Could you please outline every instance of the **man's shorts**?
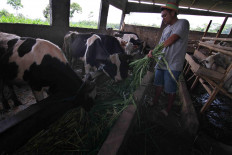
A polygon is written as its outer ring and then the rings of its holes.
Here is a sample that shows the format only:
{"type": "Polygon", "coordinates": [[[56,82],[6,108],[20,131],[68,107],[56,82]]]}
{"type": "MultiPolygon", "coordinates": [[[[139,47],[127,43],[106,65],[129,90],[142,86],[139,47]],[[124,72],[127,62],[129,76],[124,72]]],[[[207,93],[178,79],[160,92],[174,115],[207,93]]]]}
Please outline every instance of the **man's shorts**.
{"type": "Polygon", "coordinates": [[[172,73],[174,76],[175,77],[176,81],[175,81],[171,75],[170,74],[168,70],[162,70],[158,69],[155,71],[155,75],[154,84],[156,86],[162,86],[164,87],[164,91],[167,93],[176,93],[177,88],[177,84],[176,82],[179,78],[179,76],[181,72],[182,71],[172,71],[172,73]]]}

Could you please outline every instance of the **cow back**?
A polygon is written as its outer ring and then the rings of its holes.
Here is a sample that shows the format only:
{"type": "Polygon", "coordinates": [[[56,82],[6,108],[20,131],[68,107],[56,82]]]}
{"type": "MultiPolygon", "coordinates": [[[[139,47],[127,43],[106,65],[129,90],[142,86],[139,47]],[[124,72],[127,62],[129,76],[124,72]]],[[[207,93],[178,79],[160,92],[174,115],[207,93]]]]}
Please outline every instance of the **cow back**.
{"type": "Polygon", "coordinates": [[[106,35],[99,35],[102,41],[102,43],[107,52],[111,55],[117,53],[125,53],[124,49],[122,47],[116,38],[112,36],[106,35]]]}

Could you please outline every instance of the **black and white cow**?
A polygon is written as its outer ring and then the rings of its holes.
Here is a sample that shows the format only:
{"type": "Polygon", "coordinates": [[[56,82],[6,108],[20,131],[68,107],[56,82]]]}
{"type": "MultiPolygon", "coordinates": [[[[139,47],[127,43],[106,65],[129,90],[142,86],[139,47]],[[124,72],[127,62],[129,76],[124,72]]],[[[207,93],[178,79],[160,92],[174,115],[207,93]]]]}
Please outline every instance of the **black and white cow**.
{"type": "Polygon", "coordinates": [[[136,33],[132,32],[118,31],[120,32],[115,32],[114,35],[119,41],[121,43],[126,44],[125,47],[125,49],[128,54],[132,54],[133,55],[138,53],[143,54],[147,54],[149,52],[150,48],[146,43],[147,42],[142,41],[136,33]]]}
{"type": "Polygon", "coordinates": [[[64,46],[65,52],[70,63],[74,63],[72,62],[76,59],[81,59],[84,63],[85,69],[85,73],[88,74],[92,69],[94,72],[98,70],[103,70],[103,72],[114,80],[119,81],[126,78],[128,75],[129,64],[129,60],[131,56],[126,54],[115,37],[108,35],[97,34],[87,33],[69,32],[64,38],[64,46]]]}
{"type": "MultiPolygon", "coordinates": [[[[69,65],[66,58],[58,46],[46,40],[40,39],[20,37],[16,35],[0,32],[0,79],[3,83],[2,86],[6,85],[10,86],[14,84],[18,85],[21,84],[29,84],[36,99],[38,102],[44,98],[42,92],[43,88],[48,87],[49,89],[49,95],[61,93],[74,98],[73,102],[74,101],[86,108],[93,103],[93,98],[95,97],[94,86],[87,82],[85,82],[78,76],[76,74],[69,65]]],[[[1,93],[4,97],[3,89],[1,93]]]]}
{"type": "MultiPolygon", "coordinates": [[[[211,55],[209,56],[201,61],[201,62],[206,68],[214,70],[217,70],[218,67],[223,67],[221,68],[227,69],[232,62],[232,57],[231,57],[227,55],[225,55],[221,53],[217,53],[213,55],[211,55]]],[[[228,92],[232,93],[232,69],[231,69],[226,76],[224,80],[224,87],[228,92]]]]}

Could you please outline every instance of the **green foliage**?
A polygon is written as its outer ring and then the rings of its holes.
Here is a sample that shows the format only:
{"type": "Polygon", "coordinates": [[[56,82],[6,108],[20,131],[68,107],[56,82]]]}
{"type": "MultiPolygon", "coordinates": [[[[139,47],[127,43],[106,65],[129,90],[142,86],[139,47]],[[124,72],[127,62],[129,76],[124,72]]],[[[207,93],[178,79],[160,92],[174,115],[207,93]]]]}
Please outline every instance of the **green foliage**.
{"type": "Polygon", "coordinates": [[[119,24],[109,23],[107,24],[107,28],[111,28],[119,30],[120,26],[119,24]]]}
{"type": "Polygon", "coordinates": [[[3,16],[7,16],[5,17],[12,15],[6,10],[4,9],[0,11],[0,17],[3,16]]]}
{"type": "Polygon", "coordinates": [[[21,0],[7,0],[7,4],[11,5],[15,10],[17,10],[24,7],[23,6],[21,3],[21,0]]]}
{"type": "Polygon", "coordinates": [[[73,2],[70,6],[70,18],[72,18],[74,13],[77,12],[78,13],[82,13],[82,7],[77,3],[73,2]]]}
{"type": "Polygon", "coordinates": [[[21,15],[19,16],[15,16],[12,14],[8,15],[10,16],[6,16],[2,15],[0,18],[0,23],[17,23],[32,24],[46,25],[50,25],[49,24],[47,21],[43,21],[40,19],[33,19],[35,20],[26,18],[25,17],[21,15]]]}
{"type": "Polygon", "coordinates": [[[70,27],[74,27],[87,28],[97,29],[98,25],[96,21],[89,21],[83,20],[85,21],[76,22],[72,22],[70,23],[70,27]]]}
{"type": "MultiPolygon", "coordinates": [[[[212,23],[208,31],[208,32],[213,33],[217,33],[221,26],[221,24],[217,23],[212,23]]],[[[198,26],[195,28],[191,28],[189,29],[193,31],[197,31],[204,32],[206,29],[208,24],[203,24],[202,26],[198,26]]],[[[224,27],[223,32],[222,30],[222,34],[229,34],[231,30],[232,26],[232,24],[226,24],[224,27]]]]}
{"type": "Polygon", "coordinates": [[[131,25],[144,26],[149,26],[158,28],[161,27],[156,24],[150,24],[152,25],[147,24],[149,25],[145,24],[134,22],[135,23],[131,23],[131,25]]]}

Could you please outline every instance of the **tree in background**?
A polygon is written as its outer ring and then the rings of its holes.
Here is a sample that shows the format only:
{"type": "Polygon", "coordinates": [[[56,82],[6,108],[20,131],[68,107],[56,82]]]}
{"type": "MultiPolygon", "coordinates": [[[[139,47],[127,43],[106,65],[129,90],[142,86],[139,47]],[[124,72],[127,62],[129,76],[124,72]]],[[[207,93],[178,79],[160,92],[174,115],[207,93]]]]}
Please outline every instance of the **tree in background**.
{"type": "Polygon", "coordinates": [[[94,15],[93,16],[93,11],[91,11],[88,15],[88,19],[92,18],[94,15]]]}
{"type": "MultiPolygon", "coordinates": [[[[74,13],[77,12],[78,13],[82,13],[82,9],[80,5],[79,4],[74,2],[74,4],[73,2],[70,6],[70,18],[72,18],[74,13]]],[[[49,3],[43,11],[43,15],[45,19],[46,18],[49,22],[50,18],[50,6],[49,3]]]]}
{"type": "Polygon", "coordinates": [[[48,21],[50,21],[50,6],[49,3],[43,11],[43,14],[44,18],[48,21]]]}
{"type": "Polygon", "coordinates": [[[70,6],[70,18],[72,18],[75,12],[80,13],[82,13],[82,7],[77,3],[73,2],[70,6]]]}
{"type": "Polygon", "coordinates": [[[24,7],[23,6],[21,3],[21,0],[7,0],[7,4],[11,5],[16,11],[16,14],[18,14],[18,10],[24,7]]]}
{"type": "Polygon", "coordinates": [[[82,13],[82,7],[77,3],[73,2],[70,6],[70,21],[71,19],[74,15],[75,11],[77,13],[82,13]]]}

